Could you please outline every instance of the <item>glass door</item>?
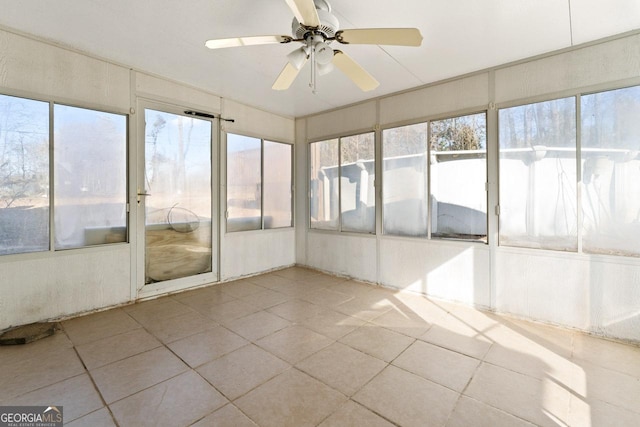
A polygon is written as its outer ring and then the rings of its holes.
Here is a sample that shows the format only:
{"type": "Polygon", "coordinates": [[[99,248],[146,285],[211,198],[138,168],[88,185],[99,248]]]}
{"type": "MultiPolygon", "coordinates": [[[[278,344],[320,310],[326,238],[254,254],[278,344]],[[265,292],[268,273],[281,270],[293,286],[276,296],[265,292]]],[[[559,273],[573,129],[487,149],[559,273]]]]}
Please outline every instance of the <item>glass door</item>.
{"type": "Polygon", "coordinates": [[[144,285],[215,272],[213,268],[213,244],[214,228],[212,224],[212,140],[214,125],[212,121],[151,109],[145,109],[144,178],[144,190],[138,189],[138,206],[143,207],[144,217],[144,285]]]}

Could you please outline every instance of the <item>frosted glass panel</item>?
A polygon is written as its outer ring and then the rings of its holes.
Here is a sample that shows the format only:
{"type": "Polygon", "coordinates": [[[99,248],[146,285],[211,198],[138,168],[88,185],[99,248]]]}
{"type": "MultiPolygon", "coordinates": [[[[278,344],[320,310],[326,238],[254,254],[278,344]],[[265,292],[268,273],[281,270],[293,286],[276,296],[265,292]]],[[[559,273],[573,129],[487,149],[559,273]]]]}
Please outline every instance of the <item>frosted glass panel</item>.
{"type": "Polygon", "coordinates": [[[428,207],[427,147],[427,123],[417,124],[384,130],[382,135],[383,165],[383,229],[386,234],[422,237],[427,237],[428,207]]]}
{"type": "Polygon", "coordinates": [[[145,110],[145,189],[148,196],[144,196],[145,210],[145,233],[146,247],[145,284],[195,275],[212,271],[212,245],[211,154],[212,126],[210,121],[153,110],[145,110]]]}
{"type": "Polygon", "coordinates": [[[339,187],[339,162],[338,149],[339,145],[337,139],[323,141],[310,144],[310,228],[338,230],[338,221],[339,205],[338,201],[339,187]]]}
{"type": "Polygon", "coordinates": [[[261,217],[262,213],[261,202],[262,193],[261,186],[261,139],[227,133],[227,232],[262,229],[261,217]]]}
{"type": "Polygon", "coordinates": [[[640,256],[640,86],[583,96],[581,100],[581,153],[583,190],[582,195],[583,225],[583,248],[584,252],[621,255],[640,256]]]}
{"type": "Polygon", "coordinates": [[[49,250],[49,103],[8,96],[0,95],[0,255],[49,250]]]}
{"type": "Polygon", "coordinates": [[[375,191],[374,187],[375,177],[375,155],[374,132],[347,137],[340,138],[341,160],[341,167],[340,171],[341,179],[341,230],[346,231],[375,233],[375,191]]]}
{"type": "Polygon", "coordinates": [[[275,228],[292,227],[292,193],[291,189],[292,185],[292,145],[268,141],[264,141],[263,203],[264,229],[275,228]]]}
{"type": "Polygon", "coordinates": [[[54,189],[55,249],[65,249],[126,241],[127,163],[127,121],[126,116],[60,105],[54,105],[54,169],[55,185],[54,189]]]}
{"type": "Polygon", "coordinates": [[[487,227],[487,199],[485,187],[486,177],[486,115],[482,113],[431,122],[431,172],[432,237],[486,241],[487,227]]]}
{"type": "Polygon", "coordinates": [[[500,186],[500,244],[504,245],[570,251],[577,251],[576,141],[576,121],[575,98],[572,97],[499,110],[500,186]]]}

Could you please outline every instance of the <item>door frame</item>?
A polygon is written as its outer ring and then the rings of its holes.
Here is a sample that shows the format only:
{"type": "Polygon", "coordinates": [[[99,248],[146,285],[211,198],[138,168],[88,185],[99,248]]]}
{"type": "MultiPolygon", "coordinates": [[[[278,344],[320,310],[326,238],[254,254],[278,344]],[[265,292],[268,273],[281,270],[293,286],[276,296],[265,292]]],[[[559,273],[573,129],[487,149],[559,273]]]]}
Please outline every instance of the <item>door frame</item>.
{"type": "Polygon", "coordinates": [[[131,156],[130,171],[131,182],[130,191],[131,221],[135,223],[129,239],[135,242],[132,246],[131,260],[132,264],[132,289],[135,289],[134,299],[144,299],[184,290],[218,282],[220,278],[220,205],[219,196],[220,174],[220,128],[218,119],[198,118],[211,123],[211,247],[212,252],[211,261],[211,272],[153,283],[145,285],[145,197],[141,197],[138,203],[138,193],[144,192],[145,184],[145,155],[146,135],[145,110],[150,109],[183,116],[190,117],[184,111],[196,108],[200,111],[213,115],[218,113],[210,111],[202,111],[202,106],[177,105],[151,99],[137,97],[136,103],[137,110],[135,138],[137,142],[132,149],[136,155],[131,156]]]}

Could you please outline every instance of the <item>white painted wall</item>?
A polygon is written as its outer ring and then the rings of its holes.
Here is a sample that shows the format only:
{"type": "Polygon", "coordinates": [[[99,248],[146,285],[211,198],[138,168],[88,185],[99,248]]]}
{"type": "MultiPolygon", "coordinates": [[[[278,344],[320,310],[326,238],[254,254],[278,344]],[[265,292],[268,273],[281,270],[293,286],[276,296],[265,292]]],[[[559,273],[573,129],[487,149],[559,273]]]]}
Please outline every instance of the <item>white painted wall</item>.
{"type": "MultiPolygon", "coordinates": [[[[489,208],[489,244],[432,240],[386,236],[365,236],[308,230],[305,238],[299,235],[297,253],[297,263],[394,288],[419,292],[435,297],[471,304],[522,317],[578,329],[613,338],[640,341],[640,258],[602,256],[531,249],[499,247],[496,240],[498,223],[495,211],[498,187],[494,181],[497,174],[497,138],[489,136],[488,141],[489,208]]],[[[307,142],[353,133],[372,126],[388,127],[488,109],[488,132],[497,131],[495,108],[590,92],[640,84],[640,34],[631,34],[496,68],[485,72],[430,86],[298,120],[295,125],[301,130],[297,135],[298,150],[307,150],[307,142]]],[[[306,167],[306,158],[298,156],[299,168],[306,167]]],[[[377,230],[381,230],[378,208],[377,230]]],[[[309,179],[299,172],[297,179],[309,179]]],[[[297,226],[307,227],[306,219],[297,226]]]]}
{"type": "MultiPolygon", "coordinates": [[[[34,98],[128,114],[138,106],[138,101],[146,100],[223,114],[236,120],[228,129],[260,136],[278,141],[293,143],[295,138],[294,120],[249,107],[198,89],[114,64],[38,40],[0,30],[0,93],[34,98]]],[[[132,207],[130,223],[130,243],[64,251],[0,256],[0,330],[17,325],[72,315],[130,302],[142,296],[154,296],[198,283],[180,279],[175,284],[150,293],[139,289],[139,263],[136,236],[141,225],[136,215],[136,186],[142,175],[136,172],[139,137],[136,112],[130,116],[130,202],[132,207]]],[[[295,229],[226,234],[221,233],[220,278],[226,280],[295,264],[295,229]]],[[[217,187],[214,192],[216,211],[224,210],[223,192],[217,187]]],[[[218,160],[213,170],[220,172],[224,157],[213,156],[218,160]]]]}

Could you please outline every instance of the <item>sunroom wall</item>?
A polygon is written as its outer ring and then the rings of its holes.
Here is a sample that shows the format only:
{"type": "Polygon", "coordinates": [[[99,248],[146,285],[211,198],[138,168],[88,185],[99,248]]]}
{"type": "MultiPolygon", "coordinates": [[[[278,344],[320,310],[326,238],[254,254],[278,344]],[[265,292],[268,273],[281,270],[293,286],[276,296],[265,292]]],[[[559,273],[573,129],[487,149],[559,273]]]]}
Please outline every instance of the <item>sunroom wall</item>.
{"type": "MultiPolygon", "coordinates": [[[[456,301],[526,318],[577,329],[613,338],[640,341],[640,258],[611,256],[498,246],[498,141],[497,110],[502,107],[640,84],[640,35],[636,32],[526,60],[341,109],[297,119],[297,179],[298,216],[304,214],[307,221],[297,223],[307,231],[297,231],[296,260],[300,264],[401,290],[415,291],[437,298],[456,301]],[[487,110],[488,226],[488,244],[472,242],[390,236],[382,234],[380,207],[377,211],[377,232],[376,236],[308,230],[308,142],[370,130],[376,130],[377,158],[381,158],[380,129],[487,110]]],[[[377,178],[377,189],[382,186],[377,178]]]]}
{"type": "MultiPolygon", "coordinates": [[[[19,325],[74,315],[128,303],[144,297],[154,297],[179,289],[168,287],[158,292],[146,292],[139,279],[140,267],[145,261],[136,258],[138,253],[137,231],[142,225],[137,223],[135,212],[138,132],[138,104],[145,101],[217,113],[236,119],[234,123],[224,122],[222,131],[237,131],[292,144],[295,136],[294,119],[259,110],[174,81],[155,76],[44,41],[0,29],[0,94],[31,98],[129,115],[129,201],[131,208],[129,223],[129,242],[79,249],[0,256],[0,330],[19,325]]],[[[214,265],[218,265],[219,279],[223,281],[295,264],[295,229],[291,228],[232,234],[218,233],[220,242],[214,242],[214,265]]],[[[219,159],[213,168],[216,182],[221,186],[225,154],[221,150],[213,157],[219,159]]],[[[224,191],[215,188],[214,213],[224,213],[224,191]]],[[[217,138],[219,146],[223,138],[217,138]]]]}

